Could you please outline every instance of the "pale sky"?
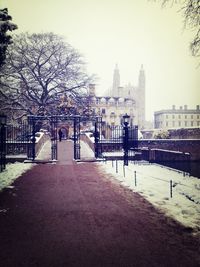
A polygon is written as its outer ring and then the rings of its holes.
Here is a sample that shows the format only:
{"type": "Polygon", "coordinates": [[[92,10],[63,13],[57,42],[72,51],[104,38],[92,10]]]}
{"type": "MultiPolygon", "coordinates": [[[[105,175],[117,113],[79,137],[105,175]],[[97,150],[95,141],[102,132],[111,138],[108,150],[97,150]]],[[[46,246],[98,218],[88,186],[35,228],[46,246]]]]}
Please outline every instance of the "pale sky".
{"type": "Polygon", "coordinates": [[[183,30],[183,19],[180,13],[177,12],[178,6],[170,7],[162,9],[159,1],[137,0],[26,0],[0,0],[0,7],[7,7],[11,16],[19,28],[15,33],[27,31],[31,33],[46,32],[52,31],[65,37],[67,41],[83,55],[87,64],[88,73],[92,74],[94,73],[100,78],[97,82],[97,93],[102,95],[108,88],[112,86],[113,72],[116,62],[120,71],[121,83],[121,87],[129,83],[137,85],[140,66],[143,64],[146,76],[146,115],[147,119],[153,119],[153,112],[162,109],[170,108],[174,104],[178,107],[187,103],[188,108],[196,108],[196,104],[200,104],[200,67],[198,67],[198,60],[191,56],[189,49],[189,43],[193,35],[193,31],[183,30]]]}

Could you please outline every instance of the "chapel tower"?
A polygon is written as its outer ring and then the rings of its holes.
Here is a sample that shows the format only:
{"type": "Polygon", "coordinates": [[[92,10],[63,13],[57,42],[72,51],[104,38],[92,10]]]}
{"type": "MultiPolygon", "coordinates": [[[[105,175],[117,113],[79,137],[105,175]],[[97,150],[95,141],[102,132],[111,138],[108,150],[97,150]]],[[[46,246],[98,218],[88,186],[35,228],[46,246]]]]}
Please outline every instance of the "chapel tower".
{"type": "Polygon", "coordinates": [[[120,85],[120,75],[118,67],[118,65],[116,64],[113,75],[113,83],[112,92],[112,96],[117,97],[119,94],[119,90],[118,92],[120,85]]]}
{"type": "Polygon", "coordinates": [[[138,112],[138,124],[140,129],[144,128],[145,126],[145,97],[146,99],[145,94],[145,73],[143,67],[143,65],[141,65],[141,68],[139,73],[138,82],[138,86],[137,90],[138,96],[138,106],[137,104],[138,112]]]}

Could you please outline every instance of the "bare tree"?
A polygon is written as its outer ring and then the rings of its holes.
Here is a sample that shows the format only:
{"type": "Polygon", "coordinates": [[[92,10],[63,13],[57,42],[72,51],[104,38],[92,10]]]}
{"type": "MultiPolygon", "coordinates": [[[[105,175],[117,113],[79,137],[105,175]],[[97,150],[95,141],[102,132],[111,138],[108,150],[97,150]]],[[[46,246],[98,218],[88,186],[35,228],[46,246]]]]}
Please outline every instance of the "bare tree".
{"type": "Polygon", "coordinates": [[[185,28],[188,28],[194,31],[194,37],[190,44],[190,48],[193,56],[200,57],[200,0],[161,0],[162,2],[162,6],[167,6],[165,5],[170,4],[172,7],[175,3],[176,4],[180,5],[179,11],[182,12],[184,19],[184,24],[185,28]]]}
{"type": "Polygon", "coordinates": [[[7,47],[12,43],[12,37],[6,33],[8,32],[6,31],[12,31],[16,29],[17,29],[17,25],[11,22],[12,18],[8,13],[8,9],[6,8],[2,9],[0,9],[0,67],[3,65],[5,60],[7,47]]]}
{"type": "Polygon", "coordinates": [[[32,34],[24,33],[13,37],[13,44],[8,47],[6,63],[2,69],[0,75],[0,100],[4,110],[13,111],[15,115],[40,114],[55,114],[57,111],[57,106],[60,102],[63,95],[68,98],[73,99],[74,105],[78,104],[76,99],[80,98],[80,95],[84,94],[92,78],[86,74],[85,65],[80,54],[61,37],[52,33],[36,34],[32,34]]]}

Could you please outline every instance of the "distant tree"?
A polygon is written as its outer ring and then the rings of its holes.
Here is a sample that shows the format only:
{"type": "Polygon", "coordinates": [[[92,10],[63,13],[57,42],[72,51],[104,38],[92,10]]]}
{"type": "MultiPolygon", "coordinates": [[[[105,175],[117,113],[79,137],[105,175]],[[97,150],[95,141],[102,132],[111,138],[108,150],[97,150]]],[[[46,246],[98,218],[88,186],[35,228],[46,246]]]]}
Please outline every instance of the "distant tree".
{"type": "MultiPolygon", "coordinates": [[[[85,94],[89,83],[93,79],[86,74],[85,65],[80,54],[69,44],[65,42],[63,38],[52,33],[34,34],[24,33],[13,37],[13,44],[10,45],[7,51],[7,56],[6,63],[3,67],[0,75],[0,101],[3,102],[3,109],[7,111],[12,111],[15,116],[23,116],[29,114],[38,114],[42,115],[47,114],[56,114],[60,112],[59,105],[61,105],[63,97],[69,102],[73,102],[73,107],[81,105],[81,96],[85,94]]],[[[74,112],[73,108],[71,111],[74,112]]]]}
{"type": "Polygon", "coordinates": [[[194,32],[194,37],[190,44],[190,48],[193,56],[200,57],[200,0],[159,0],[162,2],[162,6],[166,6],[168,4],[172,5],[177,4],[181,5],[179,10],[183,13],[185,27],[193,30],[194,32]]]}
{"type": "Polygon", "coordinates": [[[9,14],[8,16],[8,9],[6,8],[2,9],[0,9],[0,69],[3,64],[4,64],[6,56],[6,52],[8,45],[10,45],[12,42],[12,37],[6,33],[8,32],[6,31],[12,31],[17,29],[17,25],[11,22],[12,18],[9,14]]]}

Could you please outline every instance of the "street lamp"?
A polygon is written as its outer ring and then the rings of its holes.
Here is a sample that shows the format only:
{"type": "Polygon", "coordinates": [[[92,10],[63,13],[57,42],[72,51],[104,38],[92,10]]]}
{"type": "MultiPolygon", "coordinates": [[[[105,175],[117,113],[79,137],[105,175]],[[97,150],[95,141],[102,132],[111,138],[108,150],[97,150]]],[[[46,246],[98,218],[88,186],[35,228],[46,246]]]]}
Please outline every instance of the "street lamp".
{"type": "Polygon", "coordinates": [[[0,114],[0,171],[4,171],[2,170],[5,169],[6,163],[6,126],[5,128],[6,124],[6,119],[7,119],[6,115],[0,114]]]}
{"type": "Polygon", "coordinates": [[[128,155],[129,139],[128,127],[129,123],[130,117],[127,113],[123,116],[123,120],[124,128],[123,127],[124,133],[123,145],[124,151],[124,165],[127,166],[128,166],[128,155]]]}
{"type": "Polygon", "coordinates": [[[126,113],[123,117],[123,120],[124,126],[128,126],[130,120],[130,116],[126,113]]]}
{"type": "Polygon", "coordinates": [[[4,114],[0,115],[0,125],[4,125],[5,126],[6,125],[6,121],[7,119],[6,115],[2,115],[4,114]]]}

